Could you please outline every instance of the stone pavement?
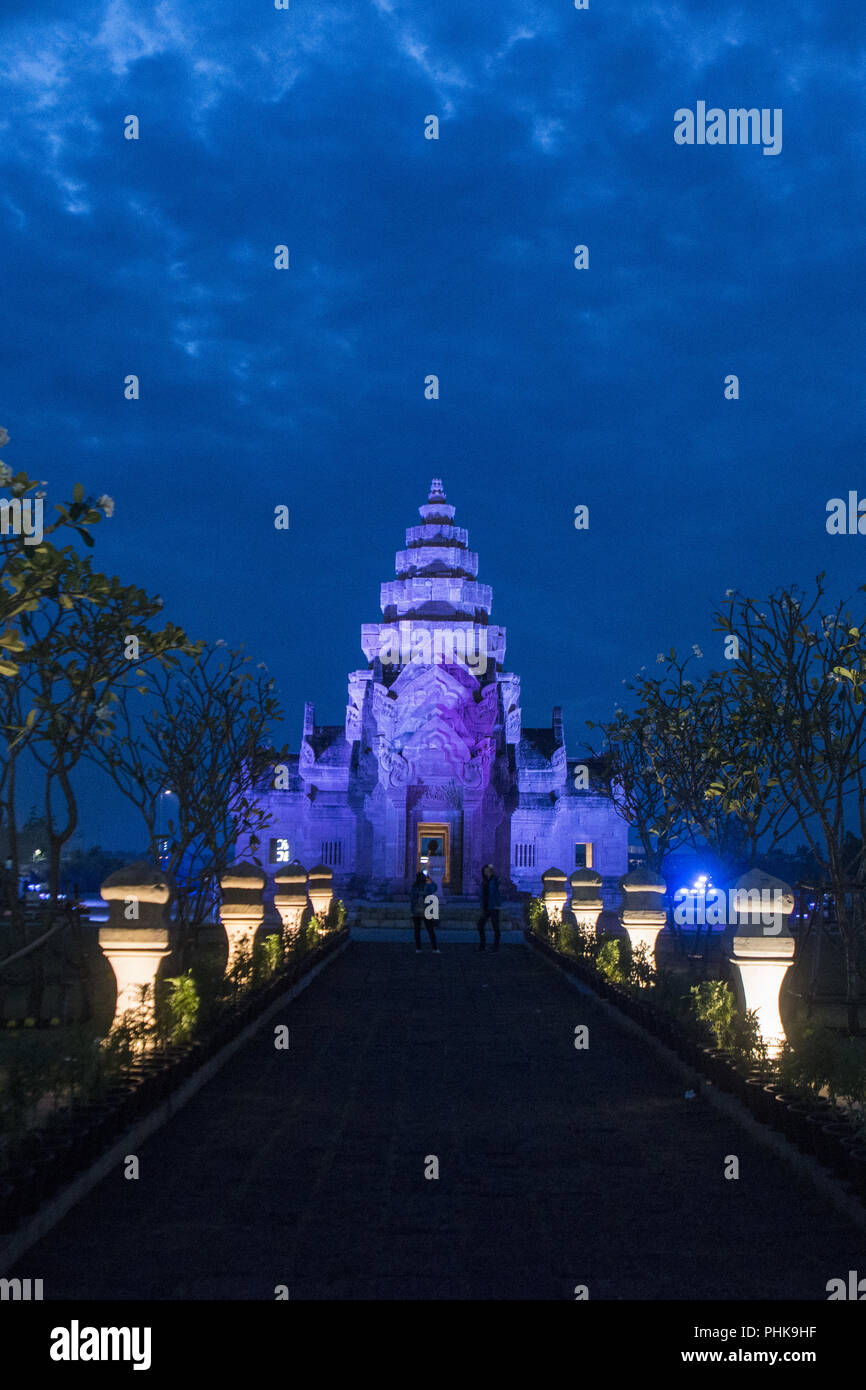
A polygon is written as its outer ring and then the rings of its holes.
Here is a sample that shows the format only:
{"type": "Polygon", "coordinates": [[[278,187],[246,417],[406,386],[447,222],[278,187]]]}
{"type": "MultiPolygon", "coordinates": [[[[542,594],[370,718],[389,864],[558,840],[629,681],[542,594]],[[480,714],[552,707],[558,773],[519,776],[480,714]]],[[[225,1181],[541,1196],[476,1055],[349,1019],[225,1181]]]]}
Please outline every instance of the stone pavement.
{"type": "Polygon", "coordinates": [[[514,946],[481,956],[467,946],[445,946],[440,958],[406,945],[355,943],[276,1019],[290,1027],[290,1049],[276,1052],[269,1024],[165,1127],[140,1147],[141,1179],[107,1178],[8,1273],[44,1279],[45,1299],[273,1299],[275,1285],[287,1284],[291,1299],[568,1299],[582,1283],[595,1299],[826,1299],[826,1280],[866,1266],[866,1239],[777,1157],[702,1100],[685,1100],[681,1081],[646,1048],[528,947],[514,946]],[[740,1180],[722,1177],[728,1154],[740,1157],[740,1180]],[[574,1028],[589,1025],[589,1050],[574,1049],[574,1028]],[[438,1158],[439,1179],[425,1179],[425,1158],[438,1158]]]}

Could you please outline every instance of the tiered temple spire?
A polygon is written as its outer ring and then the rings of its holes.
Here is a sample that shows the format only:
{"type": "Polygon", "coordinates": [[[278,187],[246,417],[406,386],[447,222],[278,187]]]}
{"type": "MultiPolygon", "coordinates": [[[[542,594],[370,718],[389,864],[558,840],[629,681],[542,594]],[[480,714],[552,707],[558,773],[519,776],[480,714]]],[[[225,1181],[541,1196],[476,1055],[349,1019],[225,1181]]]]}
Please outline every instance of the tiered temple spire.
{"type": "Polygon", "coordinates": [[[406,528],[405,549],[398,551],[395,558],[396,579],[381,585],[380,604],[383,617],[389,622],[417,617],[430,621],[466,622],[487,625],[492,605],[492,590],[489,586],[477,583],[478,555],[468,548],[468,531],[454,524],[455,507],[447,502],[442,480],[434,477],[427,502],[419,508],[422,524],[406,528]]]}

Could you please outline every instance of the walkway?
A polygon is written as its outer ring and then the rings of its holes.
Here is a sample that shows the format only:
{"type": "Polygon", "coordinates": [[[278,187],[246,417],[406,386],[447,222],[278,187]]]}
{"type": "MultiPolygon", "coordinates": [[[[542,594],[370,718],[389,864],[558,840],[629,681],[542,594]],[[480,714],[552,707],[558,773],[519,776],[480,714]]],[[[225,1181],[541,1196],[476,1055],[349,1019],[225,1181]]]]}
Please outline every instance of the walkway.
{"type": "Polygon", "coordinates": [[[275,1051],[271,1026],[263,1030],[162,1130],[140,1147],[140,1180],[107,1179],[20,1262],[13,1273],[45,1280],[45,1298],[273,1299],[275,1285],[287,1284],[292,1299],[573,1299],[576,1284],[588,1285],[590,1299],[826,1299],[826,1280],[863,1266],[864,1237],[773,1154],[701,1100],[685,1100],[681,1081],[538,955],[521,945],[481,957],[465,946],[444,947],[440,958],[399,945],[354,943],[284,1013],[292,1034],[289,1051],[275,1051]],[[589,1025],[590,1050],[574,1050],[574,1027],[589,1025]],[[722,1176],[727,1154],[740,1157],[739,1181],[722,1176]],[[438,1157],[439,1180],[423,1177],[427,1155],[438,1157]]]}

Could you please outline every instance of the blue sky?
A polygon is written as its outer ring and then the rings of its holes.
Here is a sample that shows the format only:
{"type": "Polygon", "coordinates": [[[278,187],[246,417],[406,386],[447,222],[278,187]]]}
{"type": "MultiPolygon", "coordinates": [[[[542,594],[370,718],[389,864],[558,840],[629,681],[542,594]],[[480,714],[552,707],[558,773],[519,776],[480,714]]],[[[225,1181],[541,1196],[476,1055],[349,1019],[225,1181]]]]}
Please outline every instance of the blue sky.
{"type": "MultiPolygon", "coordinates": [[[[287,717],[283,735],[297,750],[306,698],[322,723],[343,720],[347,671],[362,665],[360,623],[378,619],[378,591],[434,474],[442,477],[494,593],[494,620],[509,627],[508,666],[521,675],[525,723],[547,724],[561,702],[571,752],[578,753],[588,720],[610,716],[628,677],[663,649],[701,644],[707,668],[722,656],[709,616],[729,586],[756,594],[824,570],[833,593],[852,593],[866,578],[865,537],[827,536],[826,500],[866,486],[862,463],[866,18],[845,0],[752,0],[748,5],[591,0],[585,13],[566,4],[365,4],[163,3],[36,4],[5,0],[2,12],[2,412],[12,440],[3,457],[65,495],[75,480],[116,500],[115,516],[100,525],[95,557],[103,568],[163,596],[166,615],[195,635],[242,643],[275,674],[287,717]],[[783,151],[674,144],[674,110],[717,105],[783,109],[783,151]],[[141,377],[141,400],[123,400],[126,373],[141,377]],[[291,270],[273,270],[275,244],[290,246],[291,270]],[[290,506],[290,531],[273,530],[273,507],[290,506]],[[574,270],[572,247],[589,245],[590,270],[574,270]],[[575,504],[590,506],[590,530],[574,531],[575,504]],[[423,399],[426,374],[440,376],[440,400],[423,399]],[[140,117],[141,139],[123,140],[127,114],[140,117]],[[724,400],[725,375],[739,376],[740,400],[724,400]],[[439,115],[440,140],[424,140],[426,115],[439,115]]],[[[82,826],[88,839],[134,844],[136,819],[89,781],[82,826]]]]}

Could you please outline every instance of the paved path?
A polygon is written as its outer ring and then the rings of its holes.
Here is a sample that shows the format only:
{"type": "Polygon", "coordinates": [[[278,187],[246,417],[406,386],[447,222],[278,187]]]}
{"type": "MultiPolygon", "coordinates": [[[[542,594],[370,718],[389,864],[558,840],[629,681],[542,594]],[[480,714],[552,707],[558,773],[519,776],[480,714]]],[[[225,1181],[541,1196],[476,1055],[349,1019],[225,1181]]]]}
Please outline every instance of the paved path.
{"type": "Polygon", "coordinates": [[[22,1260],[14,1273],[44,1278],[46,1298],[273,1299],[275,1285],[287,1284],[292,1299],[571,1299],[581,1283],[593,1299],[820,1299],[828,1279],[866,1268],[866,1239],[777,1157],[701,1100],[686,1101],[680,1080],[538,955],[522,945],[482,957],[463,945],[417,956],[411,946],[354,944],[285,1010],[292,1046],[276,1052],[271,1027],[263,1029],[167,1126],[140,1147],[141,1179],[109,1178],[22,1260]],[[574,1050],[574,1027],[589,1025],[590,1050],[574,1050]],[[740,1157],[740,1180],[722,1177],[727,1154],[740,1157]],[[439,1180],[424,1178],[426,1155],[439,1158],[439,1180]]]}

